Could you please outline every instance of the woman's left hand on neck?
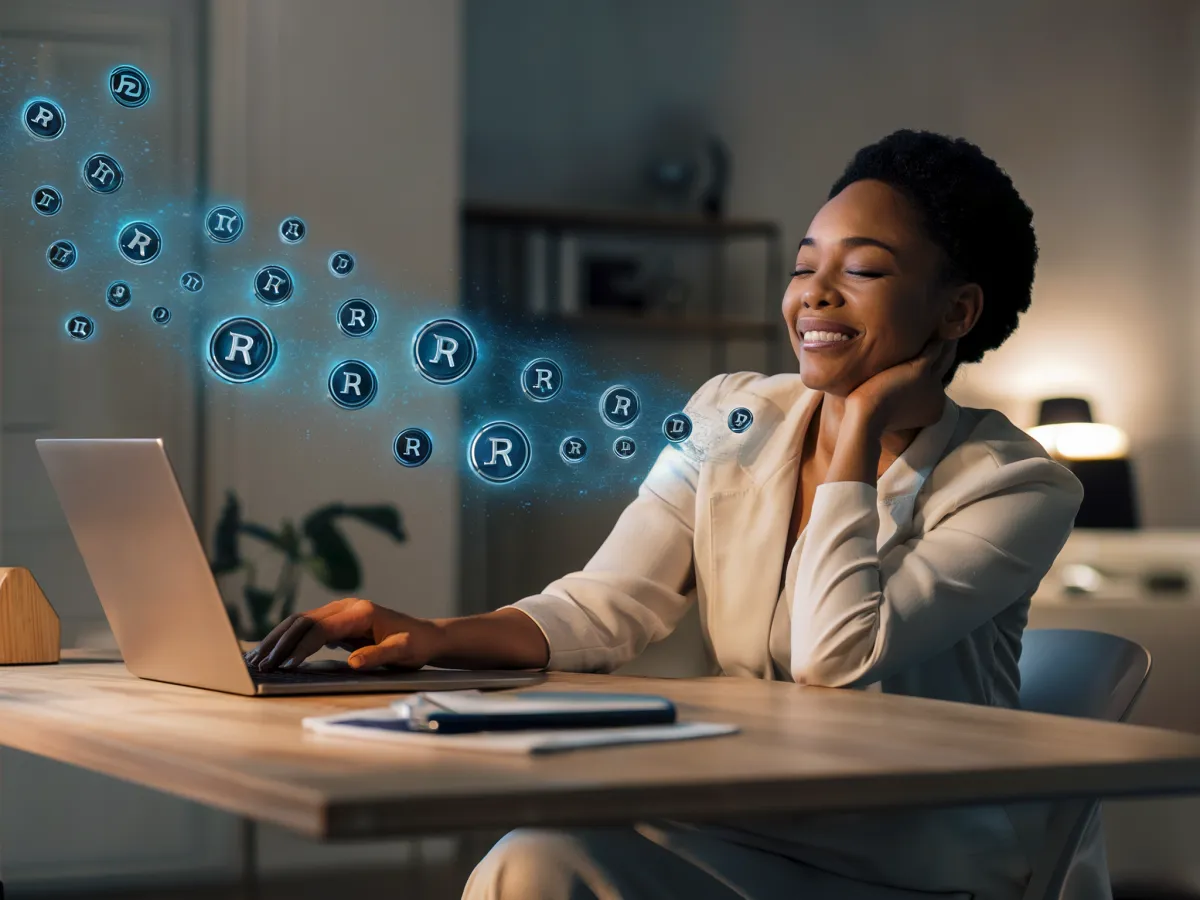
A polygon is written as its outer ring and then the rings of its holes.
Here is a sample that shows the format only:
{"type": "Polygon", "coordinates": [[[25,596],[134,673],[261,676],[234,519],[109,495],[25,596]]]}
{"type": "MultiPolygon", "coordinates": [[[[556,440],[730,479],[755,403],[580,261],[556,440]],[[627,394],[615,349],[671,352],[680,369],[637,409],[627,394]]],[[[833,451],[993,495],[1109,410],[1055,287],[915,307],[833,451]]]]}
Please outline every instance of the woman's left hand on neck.
{"type": "Polygon", "coordinates": [[[938,421],[944,409],[945,391],[942,379],[953,363],[956,346],[955,340],[931,340],[918,356],[877,373],[859,386],[846,397],[835,450],[823,482],[856,481],[876,485],[884,435],[893,432],[914,432],[938,421]]]}
{"type": "Polygon", "coordinates": [[[878,440],[888,432],[918,430],[939,421],[944,408],[945,390],[942,379],[953,363],[957,341],[934,338],[916,357],[886,369],[866,380],[845,398],[846,419],[856,419],[878,440]]]}

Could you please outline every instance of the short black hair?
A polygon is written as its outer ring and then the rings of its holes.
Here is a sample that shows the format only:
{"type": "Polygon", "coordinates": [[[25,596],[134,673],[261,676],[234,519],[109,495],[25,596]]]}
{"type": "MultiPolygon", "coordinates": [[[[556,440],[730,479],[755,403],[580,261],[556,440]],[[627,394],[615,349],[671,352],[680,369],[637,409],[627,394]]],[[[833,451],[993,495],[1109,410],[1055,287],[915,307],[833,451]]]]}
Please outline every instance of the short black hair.
{"type": "Polygon", "coordinates": [[[914,205],[930,238],[945,252],[948,262],[945,278],[956,282],[979,284],[984,297],[983,309],[973,329],[958,342],[955,361],[945,380],[948,385],[960,363],[978,362],[986,351],[999,347],[1017,327],[1019,314],[1028,309],[1038,252],[1031,212],[1002,168],[969,141],[926,131],[902,129],[858,151],[829,192],[830,200],[855,181],[880,180],[901,193],[914,205]]]}

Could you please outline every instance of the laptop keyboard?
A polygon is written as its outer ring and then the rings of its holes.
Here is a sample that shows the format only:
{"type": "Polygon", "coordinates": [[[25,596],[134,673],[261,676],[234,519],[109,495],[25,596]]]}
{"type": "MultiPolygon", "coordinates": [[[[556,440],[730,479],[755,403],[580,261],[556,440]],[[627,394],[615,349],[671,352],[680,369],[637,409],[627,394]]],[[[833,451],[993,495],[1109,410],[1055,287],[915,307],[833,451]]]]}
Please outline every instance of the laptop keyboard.
{"type": "Polygon", "coordinates": [[[247,668],[253,680],[265,683],[308,683],[333,679],[368,679],[374,677],[395,677],[398,673],[386,669],[356,670],[344,662],[330,660],[304,664],[296,669],[262,672],[247,663],[247,668]]]}

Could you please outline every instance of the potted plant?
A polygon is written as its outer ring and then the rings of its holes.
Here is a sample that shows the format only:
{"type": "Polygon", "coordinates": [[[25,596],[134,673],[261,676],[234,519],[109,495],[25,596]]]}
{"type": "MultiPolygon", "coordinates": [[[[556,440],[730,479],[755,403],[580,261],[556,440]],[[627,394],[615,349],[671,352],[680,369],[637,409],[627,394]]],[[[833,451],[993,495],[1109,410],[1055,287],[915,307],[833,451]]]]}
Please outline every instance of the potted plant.
{"type": "Polygon", "coordinates": [[[238,638],[257,641],[265,637],[273,627],[293,612],[299,584],[306,571],[328,589],[351,595],[361,584],[362,572],[357,556],[337,524],[340,518],[356,519],[389,535],[398,543],[406,539],[399,512],[394,506],[385,504],[360,506],[332,503],[313,510],[302,519],[298,529],[291,519],[283,519],[277,531],[243,519],[237,496],[230,490],[214,534],[214,557],[210,563],[214,576],[220,577],[241,571],[247,576],[242,589],[243,604],[232,602],[227,598],[225,604],[238,638]],[[256,566],[241,554],[241,539],[243,535],[256,539],[283,555],[281,568],[273,586],[265,587],[258,584],[256,566]]]}

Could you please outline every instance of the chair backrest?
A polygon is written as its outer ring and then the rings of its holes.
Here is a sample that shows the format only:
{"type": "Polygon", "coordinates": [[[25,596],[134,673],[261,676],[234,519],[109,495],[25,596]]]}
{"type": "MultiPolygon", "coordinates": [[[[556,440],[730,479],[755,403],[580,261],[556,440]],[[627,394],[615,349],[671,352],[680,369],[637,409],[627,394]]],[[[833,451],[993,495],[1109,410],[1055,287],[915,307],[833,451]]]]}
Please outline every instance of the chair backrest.
{"type": "MultiPolygon", "coordinates": [[[[1119,722],[1127,718],[1150,672],[1150,654],[1136,642],[1101,632],[1065,629],[1037,629],[1024,632],[1020,662],[1022,710],[1119,722]]],[[[1073,860],[1097,812],[1098,802],[1092,798],[1057,803],[1052,811],[1043,848],[1034,866],[1024,900],[1060,900],[1073,860]]]]}

